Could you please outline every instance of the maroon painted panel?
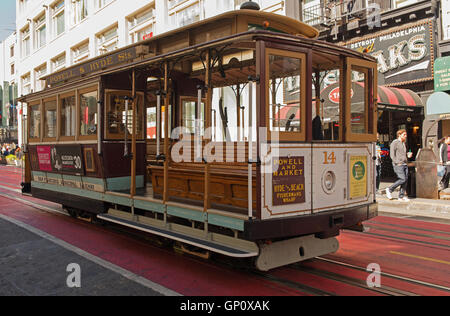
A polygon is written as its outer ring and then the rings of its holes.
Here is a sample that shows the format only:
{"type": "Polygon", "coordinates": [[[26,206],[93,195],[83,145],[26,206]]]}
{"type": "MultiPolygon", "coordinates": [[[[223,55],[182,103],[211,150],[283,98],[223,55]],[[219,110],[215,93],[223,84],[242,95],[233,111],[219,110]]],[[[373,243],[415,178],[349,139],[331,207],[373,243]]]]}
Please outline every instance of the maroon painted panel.
{"type": "MultiPolygon", "coordinates": [[[[130,176],[131,172],[131,157],[124,157],[124,144],[119,142],[115,143],[104,143],[102,149],[103,147],[103,153],[102,157],[104,168],[104,176],[107,178],[115,177],[130,176]]],[[[139,175],[144,175],[145,173],[146,161],[145,157],[146,147],[146,143],[137,143],[136,146],[137,155],[136,174],[139,175]]],[[[131,144],[128,144],[128,152],[131,152],[131,144]]]]}

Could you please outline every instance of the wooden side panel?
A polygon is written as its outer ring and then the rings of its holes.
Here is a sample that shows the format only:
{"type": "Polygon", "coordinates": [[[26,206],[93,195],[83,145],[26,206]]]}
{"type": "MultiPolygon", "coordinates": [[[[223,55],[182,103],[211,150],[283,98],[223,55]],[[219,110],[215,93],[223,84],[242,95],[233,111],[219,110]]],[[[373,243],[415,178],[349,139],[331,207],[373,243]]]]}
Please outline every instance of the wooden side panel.
{"type": "MultiPolygon", "coordinates": [[[[244,214],[248,204],[247,189],[247,183],[248,179],[246,170],[229,172],[228,173],[223,169],[211,167],[210,186],[210,197],[212,208],[232,210],[233,207],[238,209],[244,214]]],[[[196,166],[192,165],[190,169],[169,168],[169,182],[168,186],[169,194],[169,200],[185,199],[197,201],[201,203],[204,198],[204,171],[201,165],[196,166]]],[[[163,183],[164,171],[162,167],[158,166],[151,166],[151,175],[154,194],[156,198],[160,198],[163,193],[163,183]]],[[[256,180],[253,183],[253,197],[256,197],[256,180]]],[[[254,199],[253,205],[256,206],[256,199],[254,199]]]]}

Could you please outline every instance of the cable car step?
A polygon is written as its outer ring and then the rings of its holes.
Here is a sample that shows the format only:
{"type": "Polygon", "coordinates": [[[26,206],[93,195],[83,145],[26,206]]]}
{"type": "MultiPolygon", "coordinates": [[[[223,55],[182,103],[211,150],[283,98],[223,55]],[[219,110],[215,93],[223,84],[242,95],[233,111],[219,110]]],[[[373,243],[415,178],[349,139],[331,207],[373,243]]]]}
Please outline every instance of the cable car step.
{"type": "Polygon", "coordinates": [[[217,253],[232,257],[237,257],[241,258],[250,257],[256,257],[259,253],[259,248],[255,243],[236,238],[213,233],[206,234],[203,230],[188,227],[172,223],[165,224],[161,221],[137,215],[133,216],[132,214],[110,209],[109,213],[113,212],[115,215],[107,214],[98,214],[97,218],[146,232],[164,237],[184,243],[217,253]]]}

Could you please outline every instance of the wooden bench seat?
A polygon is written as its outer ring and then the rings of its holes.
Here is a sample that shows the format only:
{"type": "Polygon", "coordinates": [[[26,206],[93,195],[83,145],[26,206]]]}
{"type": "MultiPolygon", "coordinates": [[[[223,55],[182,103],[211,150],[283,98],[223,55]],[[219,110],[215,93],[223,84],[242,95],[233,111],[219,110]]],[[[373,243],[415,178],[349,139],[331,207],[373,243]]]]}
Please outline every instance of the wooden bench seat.
{"type": "MultiPolygon", "coordinates": [[[[210,178],[209,195],[212,208],[227,210],[245,214],[248,206],[248,170],[242,166],[218,166],[212,165],[210,168],[210,178]]],[[[168,184],[169,196],[169,200],[187,202],[192,201],[194,205],[203,205],[204,195],[204,164],[171,164],[169,168],[168,184]]],[[[156,165],[149,165],[149,171],[155,198],[162,198],[164,186],[164,167],[156,165]]],[[[255,209],[256,207],[256,171],[253,169],[253,203],[255,209]]]]}

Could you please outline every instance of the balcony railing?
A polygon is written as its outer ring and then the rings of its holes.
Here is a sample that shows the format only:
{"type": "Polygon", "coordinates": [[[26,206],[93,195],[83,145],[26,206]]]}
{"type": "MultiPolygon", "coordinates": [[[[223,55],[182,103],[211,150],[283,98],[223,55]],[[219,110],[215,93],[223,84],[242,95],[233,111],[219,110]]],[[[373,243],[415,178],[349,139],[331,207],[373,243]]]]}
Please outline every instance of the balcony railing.
{"type": "Polygon", "coordinates": [[[392,9],[392,0],[338,0],[332,1],[328,0],[318,5],[312,6],[303,10],[303,22],[313,26],[324,25],[322,26],[327,26],[338,23],[344,20],[348,21],[354,18],[359,18],[361,19],[366,18],[370,8],[374,6],[379,7],[380,13],[392,9]]]}

